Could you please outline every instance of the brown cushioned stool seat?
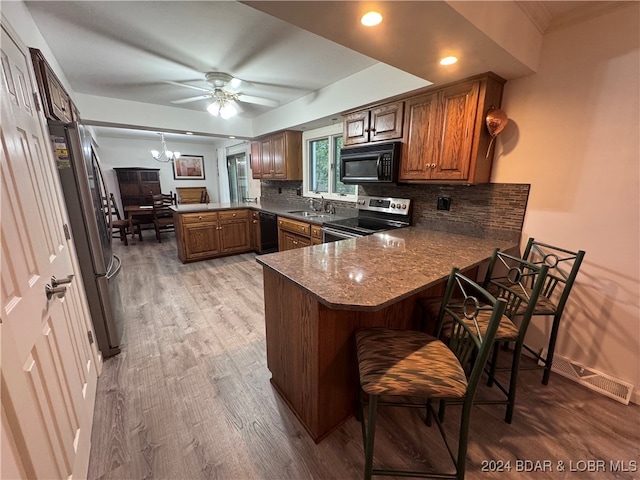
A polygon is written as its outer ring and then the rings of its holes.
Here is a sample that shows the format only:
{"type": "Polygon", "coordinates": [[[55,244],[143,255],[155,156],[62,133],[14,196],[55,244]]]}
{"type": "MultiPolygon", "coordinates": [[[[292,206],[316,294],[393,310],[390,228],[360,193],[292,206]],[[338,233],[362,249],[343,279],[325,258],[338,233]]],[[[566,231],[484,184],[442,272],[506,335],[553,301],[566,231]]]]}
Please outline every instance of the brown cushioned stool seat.
{"type": "Polygon", "coordinates": [[[465,395],[467,386],[466,376],[456,356],[443,342],[427,334],[415,331],[405,331],[380,328],[356,331],[356,339],[361,386],[364,392],[371,395],[383,395],[387,394],[416,396],[461,398],[465,395]]]}

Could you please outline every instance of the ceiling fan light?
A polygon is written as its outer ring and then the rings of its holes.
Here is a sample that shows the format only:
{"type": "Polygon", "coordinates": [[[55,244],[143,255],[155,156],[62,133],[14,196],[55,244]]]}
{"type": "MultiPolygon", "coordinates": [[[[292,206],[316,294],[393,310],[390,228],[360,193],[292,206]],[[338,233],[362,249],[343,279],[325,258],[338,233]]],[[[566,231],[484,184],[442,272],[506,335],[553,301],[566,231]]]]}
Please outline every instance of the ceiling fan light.
{"type": "Polygon", "coordinates": [[[211,114],[217,117],[220,113],[220,104],[216,101],[214,101],[207,107],[207,111],[211,114]]]}
{"type": "Polygon", "coordinates": [[[225,103],[220,109],[220,114],[221,118],[226,119],[228,119],[234,116],[238,113],[236,108],[232,105],[229,103],[225,103]]]}
{"type": "Polygon", "coordinates": [[[173,152],[174,157],[175,159],[179,159],[181,155],[180,152],[173,152]]]}

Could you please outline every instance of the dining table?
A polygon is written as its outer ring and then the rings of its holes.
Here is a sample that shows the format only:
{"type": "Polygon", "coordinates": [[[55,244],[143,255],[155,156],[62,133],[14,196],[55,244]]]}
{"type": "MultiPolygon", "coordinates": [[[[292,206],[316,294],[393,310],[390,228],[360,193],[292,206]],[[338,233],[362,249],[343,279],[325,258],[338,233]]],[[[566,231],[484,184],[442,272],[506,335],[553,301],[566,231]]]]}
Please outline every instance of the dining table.
{"type": "MultiPolygon", "coordinates": [[[[151,217],[153,214],[153,205],[129,205],[124,207],[125,216],[129,221],[129,231],[132,232],[132,244],[136,243],[133,227],[133,219],[136,217],[151,217]]],[[[140,234],[140,238],[142,241],[142,237],[140,234]]],[[[141,218],[141,225],[143,222],[141,218]]]]}

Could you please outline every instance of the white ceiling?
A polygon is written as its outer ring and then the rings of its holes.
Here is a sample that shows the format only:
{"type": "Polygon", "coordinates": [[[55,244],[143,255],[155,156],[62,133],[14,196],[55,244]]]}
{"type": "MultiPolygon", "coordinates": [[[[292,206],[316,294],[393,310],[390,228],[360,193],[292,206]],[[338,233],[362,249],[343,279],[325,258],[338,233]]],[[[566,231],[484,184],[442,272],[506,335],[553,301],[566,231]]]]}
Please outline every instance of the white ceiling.
{"type": "MultiPolygon", "coordinates": [[[[200,111],[206,108],[206,100],[176,105],[170,101],[198,95],[197,91],[165,83],[171,81],[206,87],[203,74],[208,71],[223,71],[243,80],[242,93],[276,100],[283,105],[341,80],[381,61],[431,81],[443,82],[490,70],[509,79],[531,72],[497,45],[482,37],[472,25],[456,16],[446,2],[380,2],[376,4],[394,10],[393,35],[372,34],[355,38],[359,13],[369,2],[302,2],[167,1],[28,1],[26,4],[74,92],[200,111]],[[463,65],[447,76],[425,62],[426,57],[439,55],[452,42],[473,52],[463,65]],[[408,44],[421,46],[413,49],[401,47],[408,44]]],[[[560,20],[575,17],[575,12],[624,2],[552,2],[517,2],[527,4],[523,9],[541,32],[560,20]]],[[[248,119],[264,114],[269,107],[242,103],[242,117],[248,119]]],[[[152,131],[142,135],[151,138],[157,134],[152,131]]],[[[113,135],[118,133],[102,129],[103,133],[113,135]]]]}

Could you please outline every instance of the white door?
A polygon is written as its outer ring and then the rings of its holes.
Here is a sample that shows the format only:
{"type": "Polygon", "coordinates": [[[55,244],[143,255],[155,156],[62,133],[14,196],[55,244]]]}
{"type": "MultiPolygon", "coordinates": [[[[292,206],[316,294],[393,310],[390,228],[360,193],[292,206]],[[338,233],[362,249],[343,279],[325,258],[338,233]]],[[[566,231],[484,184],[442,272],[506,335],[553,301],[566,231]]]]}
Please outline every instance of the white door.
{"type": "Polygon", "coordinates": [[[46,128],[37,111],[33,94],[35,82],[28,51],[3,21],[1,43],[2,66],[1,109],[1,156],[0,213],[1,253],[0,328],[2,384],[2,429],[0,449],[0,478],[40,478],[45,479],[80,478],[86,476],[90,449],[90,439],[99,359],[95,344],[90,344],[88,333],[92,329],[73,245],[64,235],[67,215],[46,128]],[[51,276],[64,279],[69,275],[75,275],[63,296],[46,299],[45,286],[52,283],[51,276]]]}

